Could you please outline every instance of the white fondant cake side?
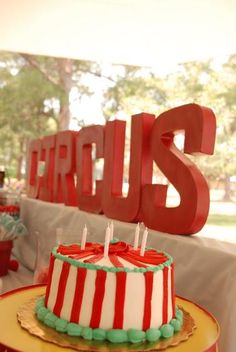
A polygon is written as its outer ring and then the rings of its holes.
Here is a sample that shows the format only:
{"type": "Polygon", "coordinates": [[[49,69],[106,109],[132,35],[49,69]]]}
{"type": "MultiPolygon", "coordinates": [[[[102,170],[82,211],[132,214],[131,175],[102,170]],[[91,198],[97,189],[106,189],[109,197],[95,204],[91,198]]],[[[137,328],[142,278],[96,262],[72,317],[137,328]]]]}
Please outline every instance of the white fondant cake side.
{"type": "MultiPolygon", "coordinates": [[[[126,272],[126,279],[123,313],[123,329],[127,330],[131,328],[134,329],[142,330],[145,310],[145,297],[146,293],[145,282],[145,276],[143,272],[126,272]]],[[[150,328],[159,328],[162,324],[170,321],[174,317],[172,297],[172,286],[171,271],[174,269],[170,266],[166,266],[167,277],[164,279],[164,270],[153,271],[153,276],[151,298],[151,305],[150,328]],[[166,305],[167,322],[164,321],[163,310],[163,305],[166,305]],[[163,285],[167,285],[166,290],[163,285]],[[167,294],[164,298],[164,292],[167,294]],[[168,282],[164,284],[164,280],[168,282]]],[[[117,272],[106,272],[105,283],[105,290],[100,315],[99,324],[97,327],[108,330],[113,328],[115,313],[115,305],[117,285],[117,272]]],[[[80,313],[77,321],[73,321],[85,327],[89,327],[92,317],[93,304],[96,287],[96,279],[98,270],[88,269],[83,269],[87,271],[84,282],[80,313]]],[[[77,268],[70,263],[69,266],[64,295],[61,299],[61,308],[59,317],[68,321],[71,321],[73,303],[79,292],[76,292],[77,268]]],[[[56,314],[54,310],[58,296],[59,286],[63,268],[63,261],[59,259],[55,259],[53,267],[51,285],[48,296],[47,307],[56,314]]],[[[110,260],[103,258],[95,264],[104,265],[112,267],[110,260]]],[[[122,259],[122,264],[130,268],[134,268],[136,266],[122,259]]]]}

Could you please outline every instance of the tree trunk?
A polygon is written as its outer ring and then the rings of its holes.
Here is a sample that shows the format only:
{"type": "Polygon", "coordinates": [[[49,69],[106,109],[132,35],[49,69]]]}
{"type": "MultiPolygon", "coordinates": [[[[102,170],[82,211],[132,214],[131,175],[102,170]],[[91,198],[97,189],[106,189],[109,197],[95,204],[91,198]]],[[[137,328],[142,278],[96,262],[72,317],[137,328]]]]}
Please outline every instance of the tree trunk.
{"type": "Polygon", "coordinates": [[[46,69],[42,67],[34,56],[26,54],[20,54],[31,66],[35,68],[50,82],[55,85],[63,88],[65,94],[64,99],[60,100],[61,108],[60,106],[59,122],[58,124],[59,130],[66,130],[69,128],[70,118],[69,95],[72,87],[73,81],[73,60],[65,58],[54,58],[57,66],[58,72],[57,72],[59,77],[55,79],[54,75],[46,69]]]}
{"type": "Polygon", "coordinates": [[[223,179],[224,185],[224,193],[225,191],[223,198],[224,201],[231,201],[231,189],[230,178],[229,176],[225,176],[224,181],[223,179]]]}
{"type": "Polygon", "coordinates": [[[59,131],[68,130],[69,128],[70,120],[70,116],[69,101],[68,103],[64,102],[61,106],[60,110],[59,121],[59,131]]]}
{"type": "Polygon", "coordinates": [[[59,130],[66,130],[69,128],[70,120],[69,96],[72,86],[73,64],[73,60],[69,59],[57,59],[58,68],[60,80],[60,82],[64,89],[65,93],[65,98],[61,103],[60,113],[59,120],[59,130]]]}

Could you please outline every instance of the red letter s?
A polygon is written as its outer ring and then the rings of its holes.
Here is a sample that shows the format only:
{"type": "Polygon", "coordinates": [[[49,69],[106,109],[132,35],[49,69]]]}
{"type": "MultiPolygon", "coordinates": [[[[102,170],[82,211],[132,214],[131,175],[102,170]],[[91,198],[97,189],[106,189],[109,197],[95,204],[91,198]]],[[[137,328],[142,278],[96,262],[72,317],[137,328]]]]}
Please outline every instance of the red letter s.
{"type": "Polygon", "coordinates": [[[160,169],[179,192],[181,200],[179,206],[172,208],[165,207],[166,199],[167,186],[163,185],[145,185],[143,188],[142,207],[144,222],[148,227],[161,231],[174,234],[183,234],[188,235],[198,232],[204,225],[207,219],[209,208],[209,191],[207,183],[205,179],[196,166],[182,153],[178,150],[173,142],[174,131],[185,130],[185,137],[184,152],[188,154],[198,153],[213,154],[216,128],[215,117],[214,113],[210,109],[194,104],[188,104],[170,110],[161,114],[156,120],[153,127],[151,138],[151,150],[154,159],[160,169]]]}

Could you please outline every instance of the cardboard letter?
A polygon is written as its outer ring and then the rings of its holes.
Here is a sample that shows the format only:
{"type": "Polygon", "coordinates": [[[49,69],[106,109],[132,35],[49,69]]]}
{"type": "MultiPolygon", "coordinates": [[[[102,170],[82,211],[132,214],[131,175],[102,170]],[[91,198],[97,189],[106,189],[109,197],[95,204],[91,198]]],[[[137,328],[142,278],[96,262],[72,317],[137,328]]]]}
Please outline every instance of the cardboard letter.
{"type": "Polygon", "coordinates": [[[143,187],[142,208],[145,225],[153,229],[174,234],[182,234],[189,235],[198,232],[203,226],[207,219],[209,208],[209,189],[205,179],[195,164],[191,161],[181,152],[177,148],[173,142],[174,133],[181,130],[185,132],[184,153],[191,154],[198,153],[209,154],[213,154],[214,148],[216,127],[215,116],[212,110],[195,104],[188,104],[170,110],[163,113],[157,118],[153,127],[151,139],[151,149],[153,158],[160,169],[180,194],[180,202],[179,206],[171,208],[166,207],[166,198],[167,186],[159,185],[146,185],[143,187]]]}
{"type": "Polygon", "coordinates": [[[39,188],[39,184],[38,167],[40,159],[41,151],[41,140],[39,139],[35,139],[37,140],[32,140],[29,144],[28,151],[27,166],[28,164],[27,176],[27,180],[26,184],[27,190],[27,196],[31,198],[37,198],[38,196],[39,188]]]}
{"type": "Polygon", "coordinates": [[[77,132],[69,131],[58,132],[56,139],[55,162],[54,182],[53,195],[53,201],[57,203],[63,203],[67,205],[75,206],[77,205],[77,201],[75,183],[74,177],[75,171],[75,139],[77,132]]]}
{"type": "Polygon", "coordinates": [[[93,195],[93,164],[91,152],[92,152],[92,143],[96,143],[96,158],[103,158],[104,132],[104,127],[99,125],[94,126],[84,127],[79,133],[76,138],[76,164],[77,182],[77,186],[78,204],[80,209],[90,212],[97,213],[101,213],[102,211],[101,203],[102,189],[102,181],[96,181],[96,189],[93,195]]]}
{"type": "Polygon", "coordinates": [[[52,136],[47,136],[42,139],[41,156],[40,161],[44,161],[44,172],[42,176],[40,177],[39,198],[40,199],[44,201],[52,202],[53,200],[53,180],[54,176],[55,158],[55,153],[56,135],[50,135],[52,136]]]}
{"type": "Polygon", "coordinates": [[[122,193],[124,158],[125,130],[125,121],[121,121],[117,120],[112,122],[108,122],[105,128],[104,178],[104,182],[102,202],[102,208],[106,216],[112,218],[124,221],[131,222],[139,220],[140,216],[141,196],[141,187],[146,183],[151,183],[152,175],[152,159],[150,154],[149,145],[150,133],[156,116],[146,113],[132,116],[131,138],[130,155],[129,180],[129,188],[127,197],[123,197],[122,193]]]}

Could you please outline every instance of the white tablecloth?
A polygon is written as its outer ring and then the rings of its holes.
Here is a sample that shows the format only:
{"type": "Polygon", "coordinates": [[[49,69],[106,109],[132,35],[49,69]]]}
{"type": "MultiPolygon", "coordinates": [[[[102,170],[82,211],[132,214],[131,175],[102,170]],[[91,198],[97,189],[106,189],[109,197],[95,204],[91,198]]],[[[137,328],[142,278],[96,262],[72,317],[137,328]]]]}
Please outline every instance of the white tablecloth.
{"type": "MultiPolygon", "coordinates": [[[[173,256],[175,264],[175,277],[176,293],[202,306],[215,316],[221,327],[220,346],[220,352],[236,352],[236,305],[235,301],[236,291],[236,282],[235,278],[236,268],[236,244],[221,241],[209,238],[204,238],[204,230],[200,235],[188,236],[171,235],[149,230],[148,245],[166,251],[173,256]]],[[[62,228],[66,237],[73,241],[80,241],[83,227],[86,222],[88,229],[88,240],[103,241],[108,220],[105,216],[86,213],[72,207],[67,207],[63,205],[46,203],[41,201],[26,198],[21,201],[21,216],[30,233],[29,237],[18,240],[15,246],[14,253],[23,265],[30,270],[34,270],[35,256],[35,231],[39,231],[41,237],[45,239],[49,250],[55,243],[56,228],[62,228]]],[[[120,239],[132,242],[134,237],[135,224],[125,223],[114,220],[115,231],[114,235],[120,239]]]]}
{"type": "MultiPolygon", "coordinates": [[[[32,285],[33,281],[33,272],[22,265],[20,264],[18,269],[16,272],[14,271],[9,270],[7,275],[0,278],[0,294],[7,292],[20,287],[32,285]]],[[[12,259],[16,259],[13,256],[12,259]]]]}

